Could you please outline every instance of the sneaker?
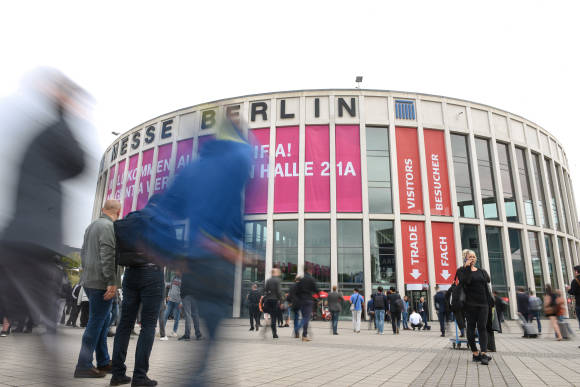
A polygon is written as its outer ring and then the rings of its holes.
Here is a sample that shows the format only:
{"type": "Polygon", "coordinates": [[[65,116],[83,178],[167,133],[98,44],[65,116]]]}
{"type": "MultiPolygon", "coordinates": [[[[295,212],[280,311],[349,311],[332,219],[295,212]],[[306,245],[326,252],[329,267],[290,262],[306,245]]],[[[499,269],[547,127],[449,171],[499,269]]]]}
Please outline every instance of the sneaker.
{"type": "Polygon", "coordinates": [[[445,337],[445,334],[443,333],[439,336],[441,337],[445,337]]]}
{"type": "Polygon", "coordinates": [[[294,338],[299,339],[297,338],[301,338],[300,337],[299,333],[295,332],[294,334],[294,338]]]}
{"type": "Polygon", "coordinates": [[[488,365],[489,363],[489,358],[488,360],[487,356],[483,355],[481,358],[481,364],[484,365],[488,365]]]}
{"type": "Polygon", "coordinates": [[[334,332],[333,335],[338,335],[338,333],[334,332]]]}
{"type": "Polygon", "coordinates": [[[196,337],[197,342],[198,341],[203,340],[204,337],[201,335],[197,336],[196,337]]]}
{"type": "Polygon", "coordinates": [[[98,370],[102,372],[111,373],[112,371],[112,363],[110,360],[109,364],[105,365],[106,366],[101,366],[97,367],[98,370]]]}
{"type": "Polygon", "coordinates": [[[178,338],[178,341],[189,341],[191,340],[190,336],[183,335],[182,337],[178,338]]]}
{"type": "Polygon", "coordinates": [[[146,377],[146,378],[132,381],[131,384],[132,387],[151,386],[155,386],[158,384],[157,381],[150,379],[146,377]]]}
{"type": "Polygon", "coordinates": [[[118,377],[113,376],[110,381],[110,386],[117,386],[130,383],[132,379],[129,377],[125,375],[118,377]]]}
{"type": "Polygon", "coordinates": [[[167,336],[162,336],[160,339],[160,341],[168,341],[169,340],[167,336]]]}
{"type": "Polygon", "coordinates": [[[254,331],[254,327],[252,327],[248,330],[250,331],[254,331]]]}
{"type": "Polygon", "coordinates": [[[279,338],[277,334],[274,334],[273,337],[273,339],[275,339],[279,338]]]}
{"type": "Polygon", "coordinates": [[[284,324],[283,328],[284,327],[289,327],[289,324],[284,324]]]}
{"type": "Polygon", "coordinates": [[[76,378],[102,378],[106,376],[108,372],[104,372],[97,370],[99,369],[92,367],[94,368],[84,369],[75,369],[74,376],[76,378]]]}
{"type": "Polygon", "coordinates": [[[472,355],[472,361],[475,362],[480,362],[482,360],[482,356],[480,355],[472,355]]]}
{"type": "Polygon", "coordinates": [[[171,331],[170,334],[171,337],[178,337],[178,335],[175,331],[171,331]]]}
{"type": "Polygon", "coordinates": [[[480,354],[480,355],[482,359],[484,358],[488,360],[488,361],[492,360],[492,357],[486,354],[480,354]]]}
{"type": "Polygon", "coordinates": [[[308,337],[303,336],[302,339],[303,342],[308,342],[312,341],[312,339],[308,337]]]}
{"type": "Polygon", "coordinates": [[[7,337],[9,333],[6,331],[0,331],[0,337],[7,337]]]}

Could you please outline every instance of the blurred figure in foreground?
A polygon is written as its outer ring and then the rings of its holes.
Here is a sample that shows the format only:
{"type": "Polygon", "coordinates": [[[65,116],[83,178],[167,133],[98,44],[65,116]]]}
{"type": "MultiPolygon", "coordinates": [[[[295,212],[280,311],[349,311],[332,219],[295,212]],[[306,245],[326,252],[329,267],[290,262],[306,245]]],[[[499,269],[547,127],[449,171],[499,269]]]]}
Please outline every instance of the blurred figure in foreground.
{"type": "Polygon", "coordinates": [[[200,348],[200,357],[193,365],[192,386],[205,385],[206,377],[204,372],[208,359],[216,350],[215,340],[222,319],[231,316],[233,301],[234,270],[236,264],[242,260],[241,242],[243,237],[242,204],[242,192],[249,177],[251,164],[251,148],[245,138],[239,125],[228,119],[216,123],[217,131],[216,139],[205,143],[198,159],[180,172],[159,202],[160,218],[169,215],[175,219],[186,219],[188,223],[188,244],[183,252],[172,246],[163,235],[153,232],[151,241],[159,247],[158,257],[179,256],[184,257],[173,264],[180,267],[183,273],[182,284],[182,292],[188,275],[193,279],[189,285],[192,297],[196,300],[200,318],[205,322],[208,338],[200,348]]]}
{"type": "Polygon", "coordinates": [[[87,95],[74,83],[55,69],[40,69],[28,76],[25,80],[20,94],[0,104],[0,127],[5,139],[2,145],[3,170],[0,177],[4,188],[1,196],[0,217],[5,225],[1,238],[0,251],[0,314],[9,321],[21,320],[30,315],[36,324],[45,326],[49,334],[43,336],[44,348],[37,355],[54,365],[59,361],[54,335],[56,331],[58,294],[64,276],[57,266],[57,259],[63,252],[63,204],[62,183],[82,173],[85,167],[85,155],[70,126],[82,106],[80,102],[87,95]]]}

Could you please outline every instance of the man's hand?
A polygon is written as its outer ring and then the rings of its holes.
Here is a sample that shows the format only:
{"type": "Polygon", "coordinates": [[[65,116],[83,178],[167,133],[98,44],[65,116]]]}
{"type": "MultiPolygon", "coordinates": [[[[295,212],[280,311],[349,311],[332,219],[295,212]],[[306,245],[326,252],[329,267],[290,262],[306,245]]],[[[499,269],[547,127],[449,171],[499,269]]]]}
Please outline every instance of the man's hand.
{"type": "Polygon", "coordinates": [[[115,296],[117,288],[117,287],[113,285],[109,286],[108,286],[103,298],[106,301],[111,299],[115,296]]]}

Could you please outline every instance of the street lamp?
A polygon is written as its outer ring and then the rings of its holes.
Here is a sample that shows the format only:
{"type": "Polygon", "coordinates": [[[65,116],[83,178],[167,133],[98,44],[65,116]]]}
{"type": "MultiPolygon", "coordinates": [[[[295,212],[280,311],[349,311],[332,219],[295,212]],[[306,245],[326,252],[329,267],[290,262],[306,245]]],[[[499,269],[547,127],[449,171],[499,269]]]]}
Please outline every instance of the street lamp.
{"type": "Polygon", "coordinates": [[[361,84],[363,80],[363,76],[356,76],[355,81],[357,84],[356,88],[359,89],[360,89],[361,84]]]}

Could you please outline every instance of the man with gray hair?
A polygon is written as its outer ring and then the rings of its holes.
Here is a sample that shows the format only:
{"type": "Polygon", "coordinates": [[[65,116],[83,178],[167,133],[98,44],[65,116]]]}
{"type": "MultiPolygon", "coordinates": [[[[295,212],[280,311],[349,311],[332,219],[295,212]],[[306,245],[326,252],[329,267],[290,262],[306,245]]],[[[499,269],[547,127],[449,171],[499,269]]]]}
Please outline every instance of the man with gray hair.
{"type": "Polygon", "coordinates": [[[107,346],[107,337],[112,305],[112,299],[116,293],[118,281],[115,264],[115,251],[116,243],[113,222],[119,218],[122,204],[117,200],[107,200],[104,205],[101,216],[90,224],[85,232],[81,255],[82,268],[81,283],[89,299],[89,320],[82,339],[82,344],[74,376],[78,378],[95,378],[104,377],[112,368],[107,346]],[[96,355],[97,367],[93,367],[93,351],[96,355]]]}

